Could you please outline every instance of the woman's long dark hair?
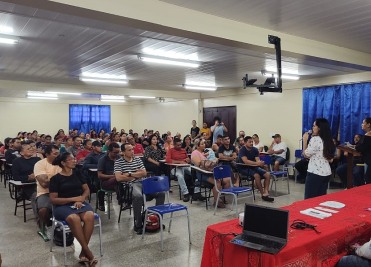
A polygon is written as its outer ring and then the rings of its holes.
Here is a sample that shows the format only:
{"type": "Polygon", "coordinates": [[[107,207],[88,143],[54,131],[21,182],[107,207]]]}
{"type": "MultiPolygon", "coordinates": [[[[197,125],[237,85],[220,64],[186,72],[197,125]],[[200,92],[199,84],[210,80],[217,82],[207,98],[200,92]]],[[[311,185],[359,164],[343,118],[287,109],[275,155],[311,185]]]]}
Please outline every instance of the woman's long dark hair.
{"type": "Polygon", "coordinates": [[[336,148],[334,143],[333,143],[331,131],[329,123],[327,119],[321,118],[317,118],[314,123],[318,126],[319,130],[319,133],[318,133],[321,138],[322,139],[324,148],[323,149],[323,156],[327,159],[329,160],[333,158],[336,148]]]}

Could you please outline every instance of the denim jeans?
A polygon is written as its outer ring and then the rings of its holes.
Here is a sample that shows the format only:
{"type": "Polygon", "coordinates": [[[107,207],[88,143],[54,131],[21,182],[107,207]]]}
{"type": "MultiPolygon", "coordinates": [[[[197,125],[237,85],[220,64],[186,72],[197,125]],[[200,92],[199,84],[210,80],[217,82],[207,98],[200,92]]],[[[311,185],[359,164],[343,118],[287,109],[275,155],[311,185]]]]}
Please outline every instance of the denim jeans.
{"type": "Polygon", "coordinates": [[[307,175],[305,183],[305,192],[304,199],[306,199],[324,195],[328,194],[327,193],[328,182],[329,182],[331,175],[326,176],[322,176],[318,175],[308,172],[307,175]]]}
{"type": "Polygon", "coordinates": [[[353,255],[349,255],[341,258],[339,262],[337,263],[336,267],[371,267],[371,261],[366,259],[359,256],[353,255]]]}
{"type": "MultiPolygon", "coordinates": [[[[180,186],[181,192],[184,195],[189,193],[185,180],[185,174],[187,174],[191,176],[191,168],[189,167],[179,167],[172,169],[171,174],[176,176],[177,177],[179,186],[180,186]],[[176,168],[176,172],[175,174],[175,170],[176,168]]],[[[199,193],[200,191],[199,183],[196,183],[196,185],[194,189],[194,193],[199,193]]]]}

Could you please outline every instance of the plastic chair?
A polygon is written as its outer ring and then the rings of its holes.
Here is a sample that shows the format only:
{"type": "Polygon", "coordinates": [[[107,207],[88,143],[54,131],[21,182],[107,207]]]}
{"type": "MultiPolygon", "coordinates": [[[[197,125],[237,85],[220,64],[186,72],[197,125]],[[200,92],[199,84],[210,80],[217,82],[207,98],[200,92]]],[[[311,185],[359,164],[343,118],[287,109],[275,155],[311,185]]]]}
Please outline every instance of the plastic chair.
{"type": "Polygon", "coordinates": [[[251,187],[233,187],[233,184],[231,178],[231,167],[228,165],[222,165],[215,167],[213,171],[215,184],[216,185],[218,180],[229,179],[230,181],[231,186],[232,187],[219,190],[220,189],[216,186],[216,190],[218,193],[217,201],[215,203],[214,215],[216,214],[217,206],[221,195],[232,195],[233,199],[232,206],[235,205],[236,213],[236,217],[238,217],[237,198],[238,195],[242,193],[251,192],[251,196],[253,196],[253,201],[254,199],[254,193],[251,187]]]}
{"type": "MultiPolygon", "coordinates": [[[[160,220],[161,249],[163,252],[163,232],[162,223],[164,219],[163,215],[170,213],[172,215],[166,220],[170,220],[168,230],[170,234],[172,219],[176,218],[172,216],[174,212],[182,211],[186,211],[186,214],[177,216],[180,217],[187,216],[188,226],[189,243],[191,244],[191,233],[189,215],[187,207],[183,205],[175,203],[169,203],[169,178],[166,176],[155,176],[144,179],[142,182],[143,197],[144,201],[145,217],[143,218],[147,218],[148,212],[152,213],[157,214],[160,220]],[[168,203],[162,205],[146,207],[146,194],[153,194],[161,192],[166,192],[168,203]]],[[[142,239],[144,238],[145,228],[145,224],[144,222],[143,227],[142,239]]]]}
{"type": "MultiPolygon", "coordinates": [[[[270,174],[272,178],[271,191],[274,183],[275,187],[275,196],[277,196],[277,181],[280,180],[287,180],[287,186],[288,194],[290,194],[289,180],[289,176],[287,167],[285,165],[283,171],[270,171],[270,174]]],[[[262,155],[264,156],[260,156],[260,159],[265,162],[265,164],[271,167],[271,157],[268,155],[262,155]]]]}
{"type": "Polygon", "coordinates": [[[102,185],[100,185],[100,189],[97,191],[96,196],[96,201],[95,212],[97,212],[98,208],[98,197],[100,192],[103,192],[107,197],[108,219],[110,219],[110,214],[111,206],[112,196],[115,191],[111,190],[107,190],[102,188],[102,185]]]}
{"type": "MultiPolygon", "coordinates": [[[[52,234],[50,242],[50,252],[52,252],[52,250],[54,242],[54,231],[57,226],[61,227],[63,230],[63,238],[64,256],[64,265],[66,265],[66,257],[67,259],[66,252],[66,233],[72,232],[71,231],[66,221],[60,221],[56,220],[53,215],[52,220],[52,234]]],[[[96,213],[94,213],[94,219],[99,222],[94,224],[94,227],[99,227],[99,234],[100,250],[100,254],[101,258],[103,256],[102,241],[101,239],[102,235],[101,221],[100,216],[96,213]]]]}

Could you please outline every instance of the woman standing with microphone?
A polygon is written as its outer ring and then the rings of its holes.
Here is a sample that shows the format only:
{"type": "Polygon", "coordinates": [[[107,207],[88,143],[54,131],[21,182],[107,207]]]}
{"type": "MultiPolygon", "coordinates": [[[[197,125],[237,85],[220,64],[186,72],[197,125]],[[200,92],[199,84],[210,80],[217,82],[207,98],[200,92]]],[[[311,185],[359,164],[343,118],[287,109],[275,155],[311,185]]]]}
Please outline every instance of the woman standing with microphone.
{"type": "MultiPolygon", "coordinates": [[[[330,165],[330,162],[332,162],[334,156],[335,146],[332,140],[331,132],[329,124],[327,120],[323,118],[317,118],[313,124],[312,131],[312,137],[309,142],[307,149],[306,148],[304,152],[304,156],[309,159],[306,181],[305,182],[305,194],[304,198],[307,199],[327,194],[327,186],[330,179],[332,173],[330,165]]],[[[309,135],[303,135],[303,143],[307,143],[309,135]]]]}

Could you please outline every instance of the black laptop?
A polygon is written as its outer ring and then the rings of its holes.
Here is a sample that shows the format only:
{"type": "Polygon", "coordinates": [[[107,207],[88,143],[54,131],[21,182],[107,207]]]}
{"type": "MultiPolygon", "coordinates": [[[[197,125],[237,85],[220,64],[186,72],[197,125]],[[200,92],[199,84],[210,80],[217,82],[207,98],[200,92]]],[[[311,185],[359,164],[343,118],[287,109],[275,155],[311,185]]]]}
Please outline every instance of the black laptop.
{"type": "Polygon", "coordinates": [[[245,209],[243,227],[243,233],[230,241],[231,243],[271,254],[276,254],[287,244],[288,234],[288,223],[289,211],[280,209],[261,206],[250,204],[245,204],[245,209]]]}

